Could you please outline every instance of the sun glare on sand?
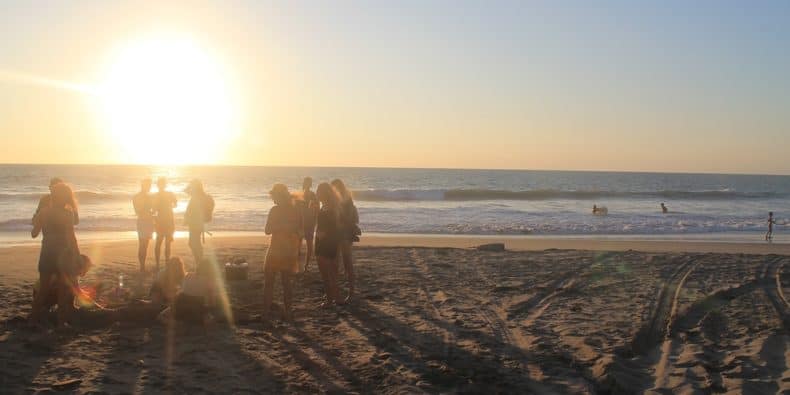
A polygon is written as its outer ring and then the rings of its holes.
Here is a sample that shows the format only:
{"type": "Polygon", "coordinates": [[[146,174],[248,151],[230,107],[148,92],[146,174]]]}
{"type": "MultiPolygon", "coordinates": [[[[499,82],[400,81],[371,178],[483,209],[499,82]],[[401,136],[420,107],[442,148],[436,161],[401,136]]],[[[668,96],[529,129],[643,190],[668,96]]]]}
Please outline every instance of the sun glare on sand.
{"type": "Polygon", "coordinates": [[[233,90],[229,80],[229,74],[215,56],[187,37],[176,35],[160,35],[142,38],[125,45],[111,57],[99,88],[99,103],[106,128],[131,162],[151,164],[199,164],[214,163],[222,158],[224,149],[239,131],[233,90]]]}

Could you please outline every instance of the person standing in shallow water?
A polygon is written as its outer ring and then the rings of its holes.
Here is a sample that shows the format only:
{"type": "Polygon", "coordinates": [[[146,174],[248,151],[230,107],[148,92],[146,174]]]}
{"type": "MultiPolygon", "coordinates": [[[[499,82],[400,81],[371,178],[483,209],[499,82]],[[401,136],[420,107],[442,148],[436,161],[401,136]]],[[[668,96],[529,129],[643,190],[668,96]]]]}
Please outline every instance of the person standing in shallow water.
{"type": "Polygon", "coordinates": [[[151,179],[143,179],[141,182],[141,189],[132,199],[133,206],[137,219],[138,247],[138,260],[141,274],[145,272],[145,264],[147,256],[148,247],[152,238],[155,226],[154,221],[152,203],[150,192],[152,182],[151,179]]]}
{"type": "Polygon", "coordinates": [[[191,197],[184,215],[184,219],[189,231],[189,246],[192,252],[196,265],[203,260],[203,238],[205,230],[205,224],[210,221],[214,205],[213,198],[205,192],[202,182],[196,179],[192,180],[185,191],[191,197]]]}
{"type": "Polygon", "coordinates": [[[772,241],[773,227],[773,225],[777,223],[776,222],[773,217],[773,212],[769,212],[769,214],[767,222],[768,229],[766,234],[765,235],[765,240],[768,241],[772,241]]]}
{"type": "Polygon", "coordinates": [[[155,214],[156,246],[155,244],[156,272],[159,272],[160,266],[161,249],[163,242],[165,245],[165,261],[169,261],[171,253],[171,246],[175,230],[175,222],[173,209],[177,206],[177,200],[175,194],[166,190],[167,186],[167,179],[161,176],[157,181],[158,192],[152,197],[153,205],[153,210],[155,214]]]}
{"type": "Polygon", "coordinates": [[[353,265],[352,245],[354,241],[359,241],[359,220],[358,211],[353,201],[351,193],[340,179],[335,179],[331,183],[340,196],[340,239],[339,244],[345,276],[348,287],[348,294],[345,300],[345,304],[351,302],[355,293],[355,277],[353,265]]]}
{"type": "Polygon", "coordinates": [[[284,310],[283,319],[287,321],[292,321],[292,276],[299,272],[299,251],[304,228],[302,210],[296,206],[292,197],[284,184],[275,184],[271,190],[270,195],[275,205],[270,209],[265,227],[265,234],[272,235],[264,263],[263,312],[264,318],[268,318],[271,306],[275,276],[279,273],[282,282],[284,310]]]}

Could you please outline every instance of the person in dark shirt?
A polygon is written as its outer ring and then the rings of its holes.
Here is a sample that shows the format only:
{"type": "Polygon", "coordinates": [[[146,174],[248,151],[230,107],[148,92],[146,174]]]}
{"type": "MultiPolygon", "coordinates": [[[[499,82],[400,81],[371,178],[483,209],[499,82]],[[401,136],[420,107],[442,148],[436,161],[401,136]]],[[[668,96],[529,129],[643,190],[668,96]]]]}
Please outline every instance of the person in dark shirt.
{"type": "Polygon", "coordinates": [[[322,183],[317,186],[316,195],[321,204],[321,208],[317,216],[317,224],[315,242],[315,252],[325,289],[326,299],[321,305],[322,308],[336,304],[341,304],[337,284],[337,258],[341,234],[339,211],[339,197],[336,190],[329,183],[322,183]]]}
{"type": "Polygon", "coordinates": [[[314,236],[316,228],[316,219],[320,204],[315,194],[311,189],[313,181],[311,177],[306,177],[303,181],[303,189],[301,199],[296,201],[301,210],[304,223],[304,239],[306,243],[306,256],[304,264],[304,270],[306,271],[310,261],[314,254],[314,236]]]}
{"type": "Polygon", "coordinates": [[[345,300],[345,304],[351,302],[355,292],[355,278],[353,264],[352,246],[354,241],[359,241],[359,218],[357,209],[353,201],[351,193],[346,187],[342,180],[336,179],[331,182],[332,186],[336,189],[340,197],[340,230],[341,237],[339,243],[343,266],[344,271],[348,288],[348,294],[345,300]]]}

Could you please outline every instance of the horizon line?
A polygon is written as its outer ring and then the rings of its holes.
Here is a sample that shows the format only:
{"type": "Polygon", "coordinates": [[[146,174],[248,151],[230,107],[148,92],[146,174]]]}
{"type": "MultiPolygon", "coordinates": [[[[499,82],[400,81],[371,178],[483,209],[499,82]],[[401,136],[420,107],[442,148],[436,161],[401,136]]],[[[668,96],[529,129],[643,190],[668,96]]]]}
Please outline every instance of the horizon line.
{"type": "Polygon", "coordinates": [[[332,166],[310,165],[263,165],[241,164],[154,164],[128,163],[14,163],[0,162],[0,166],[28,166],[32,165],[47,166],[118,166],[147,167],[239,167],[302,168],[375,169],[410,170],[453,170],[486,171],[510,171],[557,172],[600,173],[618,173],[696,175],[731,175],[754,176],[790,176],[788,173],[769,173],[727,172],[713,171],[708,172],[702,171],[666,171],[644,170],[617,170],[587,169],[583,170],[577,169],[538,169],[516,168],[480,168],[420,167],[370,166],[361,166],[339,165],[332,166]]]}

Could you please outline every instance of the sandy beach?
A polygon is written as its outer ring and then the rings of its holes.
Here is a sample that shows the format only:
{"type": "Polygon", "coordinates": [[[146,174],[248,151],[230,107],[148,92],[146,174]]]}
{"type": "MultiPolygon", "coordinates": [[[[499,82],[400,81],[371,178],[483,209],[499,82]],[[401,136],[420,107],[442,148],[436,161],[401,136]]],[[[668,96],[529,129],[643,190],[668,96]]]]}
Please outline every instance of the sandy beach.
{"type": "MultiPolygon", "coordinates": [[[[9,393],[67,390],[82,393],[272,393],[287,392],[384,393],[506,392],[511,393],[597,393],[680,392],[781,393],[790,390],[790,307],[786,296],[790,290],[788,245],[688,242],[564,240],[506,241],[508,252],[481,252],[470,247],[492,238],[366,237],[356,252],[359,297],[352,306],[326,310],[316,309],[323,292],[315,264],[296,283],[295,323],[266,326],[259,320],[265,238],[229,237],[209,239],[210,246],[221,263],[235,256],[246,257],[252,265],[251,280],[227,283],[227,293],[236,314],[234,327],[218,324],[205,328],[124,322],[70,333],[32,333],[23,322],[30,307],[30,289],[36,275],[37,246],[0,248],[0,290],[6,299],[0,310],[0,386],[9,393]]],[[[152,279],[136,277],[135,242],[87,242],[82,249],[98,263],[85,281],[113,283],[122,272],[135,293],[143,293],[152,279]]],[[[188,257],[186,243],[177,240],[173,253],[188,257]]]]}

